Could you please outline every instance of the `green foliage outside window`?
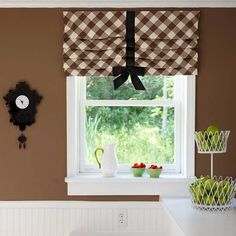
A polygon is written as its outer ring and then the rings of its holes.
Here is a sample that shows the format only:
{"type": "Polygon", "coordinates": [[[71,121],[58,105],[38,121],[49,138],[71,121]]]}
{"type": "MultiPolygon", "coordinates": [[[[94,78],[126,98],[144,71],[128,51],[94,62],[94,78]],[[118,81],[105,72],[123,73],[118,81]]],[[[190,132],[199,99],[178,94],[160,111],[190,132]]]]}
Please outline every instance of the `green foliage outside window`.
{"type": "MultiPolygon", "coordinates": [[[[93,154],[96,147],[102,147],[106,143],[117,143],[117,157],[120,164],[130,164],[135,162],[139,162],[169,164],[173,163],[174,159],[174,107],[165,108],[161,107],[129,107],[93,106],[86,107],[86,122],[87,156],[86,161],[91,164],[95,163],[93,154]]],[[[174,87],[173,78],[169,77],[165,78],[161,77],[146,77],[142,77],[142,81],[147,91],[136,91],[133,87],[131,83],[127,83],[118,89],[114,91],[113,86],[112,78],[107,77],[87,78],[87,100],[142,100],[165,99],[173,99],[174,87]]]]}

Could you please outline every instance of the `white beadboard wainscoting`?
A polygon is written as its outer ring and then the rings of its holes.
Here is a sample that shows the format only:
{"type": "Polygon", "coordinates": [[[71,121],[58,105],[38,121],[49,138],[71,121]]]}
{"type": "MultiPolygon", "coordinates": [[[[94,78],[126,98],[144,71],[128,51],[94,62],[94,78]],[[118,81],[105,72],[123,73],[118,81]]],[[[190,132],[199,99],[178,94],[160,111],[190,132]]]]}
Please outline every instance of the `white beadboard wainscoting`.
{"type": "Polygon", "coordinates": [[[180,229],[165,209],[161,202],[89,202],[67,201],[19,201],[15,202],[3,201],[0,204],[0,236],[85,236],[108,235],[106,236],[129,235],[139,235],[177,236],[183,235],[180,229]],[[120,217],[125,219],[120,223],[120,217]]]}

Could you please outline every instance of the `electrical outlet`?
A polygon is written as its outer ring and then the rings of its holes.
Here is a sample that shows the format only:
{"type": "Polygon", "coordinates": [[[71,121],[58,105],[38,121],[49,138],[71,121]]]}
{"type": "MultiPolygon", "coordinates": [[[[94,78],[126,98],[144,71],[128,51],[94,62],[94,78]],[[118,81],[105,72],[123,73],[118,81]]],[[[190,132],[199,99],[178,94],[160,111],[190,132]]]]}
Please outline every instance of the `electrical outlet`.
{"type": "Polygon", "coordinates": [[[128,210],[126,209],[120,209],[118,215],[118,225],[121,227],[127,227],[128,225],[128,210]]]}

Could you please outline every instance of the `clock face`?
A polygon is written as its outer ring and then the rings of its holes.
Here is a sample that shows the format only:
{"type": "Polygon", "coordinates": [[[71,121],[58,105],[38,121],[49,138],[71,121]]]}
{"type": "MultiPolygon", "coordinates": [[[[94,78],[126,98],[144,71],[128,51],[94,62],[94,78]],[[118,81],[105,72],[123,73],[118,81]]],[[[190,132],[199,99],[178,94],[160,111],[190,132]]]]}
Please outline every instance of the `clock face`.
{"type": "Polygon", "coordinates": [[[15,102],[16,106],[20,109],[26,109],[29,105],[29,100],[27,96],[23,95],[19,95],[15,100],[15,102]]]}

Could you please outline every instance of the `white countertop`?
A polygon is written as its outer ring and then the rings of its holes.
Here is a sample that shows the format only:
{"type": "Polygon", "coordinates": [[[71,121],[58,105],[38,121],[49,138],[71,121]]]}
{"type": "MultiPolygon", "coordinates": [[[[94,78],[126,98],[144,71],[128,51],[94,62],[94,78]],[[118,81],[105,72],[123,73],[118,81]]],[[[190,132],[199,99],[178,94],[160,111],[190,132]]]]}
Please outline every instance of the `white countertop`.
{"type": "Polygon", "coordinates": [[[197,210],[192,208],[191,201],[189,198],[164,198],[160,200],[164,203],[163,205],[170,214],[174,219],[186,236],[236,236],[236,199],[234,205],[234,209],[229,211],[223,212],[208,212],[197,210]]]}

